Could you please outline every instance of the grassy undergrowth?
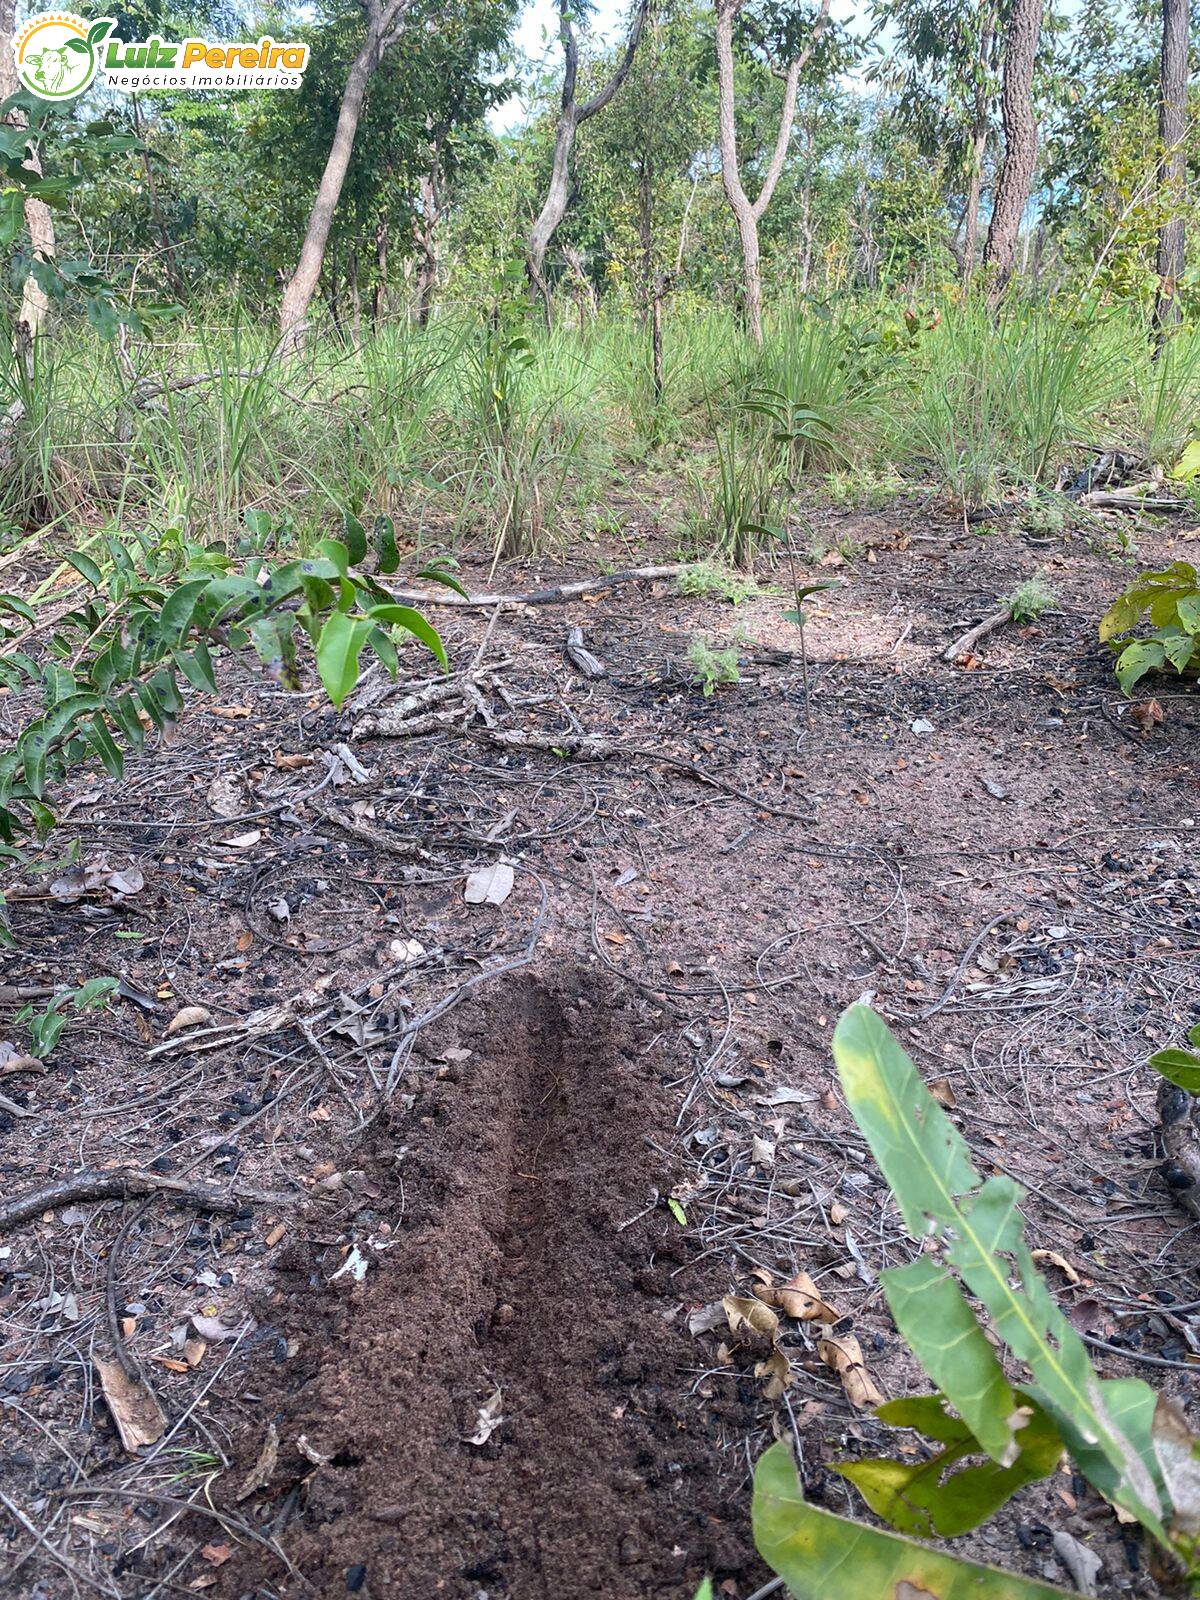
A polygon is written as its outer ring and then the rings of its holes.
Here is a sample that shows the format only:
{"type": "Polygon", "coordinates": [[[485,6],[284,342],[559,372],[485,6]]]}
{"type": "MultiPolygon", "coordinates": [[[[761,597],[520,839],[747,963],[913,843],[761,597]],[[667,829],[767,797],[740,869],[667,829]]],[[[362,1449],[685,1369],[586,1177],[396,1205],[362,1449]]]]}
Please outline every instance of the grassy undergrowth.
{"type": "Polygon", "coordinates": [[[619,499],[630,469],[648,465],[693,486],[676,507],[681,543],[695,553],[729,542],[720,532],[745,502],[761,522],[771,509],[760,474],[771,424],[743,409],[762,392],[815,419],[803,440],[792,440],[788,475],[808,492],[874,504],[908,488],[932,489],[960,510],[1053,485],[1061,469],[1093,449],[1120,447],[1169,466],[1195,433],[1200,406],[1200,334],[1184,331],[1155,362],[1141,319],[1122,309],[1094,315],[1012,302],[997,319],[982,303],[948,301],[906,318],[895,302],[862,300],[835,314],[797,303],[777,316],[760,351],[743,339],[731,318],[717,312],[667,322],[664,397],[656,404],[644,337],[628,319],[545,333],[514,304],[502,317],[437,320],[427,331],[392,323],[357,347],[317,336],[297,361],[276,363],[270,331],[234,321],[220,330],[176,323],[120,353],[87,327],[63,327],[41,345],[32,384],[9,366],[0,385],[0,403],[26,404],[14,467],[0,487],[0,512],[15,531],[59,519],[183,528],[191,538],[226,538],[247,507],[261,508],[303,548],[329,531],[331,514],[364,508],[394,517],[417,543],[449,548],[462,541],[507,556],[570,545],[596,526],[596,509],[619,499]]]}

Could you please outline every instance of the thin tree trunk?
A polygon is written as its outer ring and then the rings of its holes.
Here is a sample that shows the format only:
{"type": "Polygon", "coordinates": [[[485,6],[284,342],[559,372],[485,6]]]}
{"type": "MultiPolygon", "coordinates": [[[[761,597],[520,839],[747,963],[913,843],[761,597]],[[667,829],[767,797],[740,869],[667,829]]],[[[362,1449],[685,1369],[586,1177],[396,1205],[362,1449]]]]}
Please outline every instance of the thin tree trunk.
{"type": "Polygon", "coordinates": [[[745,0],[716,0],[716,25],[715,34],[718,81],[718,129],[723,188],[738,230],[743,266],[744,317],[747,330],[756,344],[762,345],[762,294],[758,223],[771,198],[784,165],[794,121],[799,77],[828,23],[830,0],[823,0],[808,43],[786,69],[784,97],[776,143],[756,201],[750,202],[741,180],[737,147],[733,44],[734,24],[745,0]]]}
{"type": "Polygon", "coordinates": [[[548,326],[552,319],[552,302],[544,267],[547,249],[566,212],[570,196],[570,161],[576,130],[610,103],[630,71],[646,18],[649,0],[637,0],[622,59],[602,89],[583,105],[577,104],[578,46],[572,22],[571,0],[559,0],[560,36],[564,53],[564,77],[550,179],[544,203],[531,229],[526,248],[526,267],[532,291],[541,300],[548,326]]]}
{"type": "Polygon", "coordinates": [[[375,240],[375,255],[376,273],[372,293],[372,327],[377,332],[382,322],[386,284],[388,256],[388,224],[386,218],[381,218],[376,225],[375,240]]]}
{"type": "Polygon", "coordinates": [[[438,263],[436,248],[436,226],[440,212],[440,205],[436,172],[432,171],[421,180],[420,193],[421,206],[420,217],[416,224],[416,238],[419,254],[414,310],[416,324],[423,329],[427,326],[431,312],[437,279],[438,263]]]}
{"type": "Polygon", "coordinates": [[[1003,292],[1011,276],[1022,219],[1029,200],[1037,155],[1038,129],[1033,100],[1033,78],[1043,16],[1044,0],[1014,0],[1007,34],[1002,87],[1002,117],[1005,146],[983,258],[984,265],[992,270],[990,293],[994,300],[1003,292]]]}
{"type": "Polygon", "coordinates": [[[664,393],[664,376],[662,322],[662,311],[665,288],[665,280],[662,272],[656,272],[654,279],[652,293],[650,322],[651,330],[652,378],[655,407],[661,407],[664,393]]]}
{"type": "MultiPolygon", "coordinates": [[[[15,340],[28,377],[32,375],[33,341],[43,330],[49,307],[48,298],[30,273],[24,282],[15,340]]],[[[12,46],[16,28],[16,0],[0,0],[0,101],[6,100],[20,89],[12,46]]],[[[25,197],[24,214],[34,258],[48,261],[54,260],[56,251],[52,215],[45,202],[33,197],[25,197]]],[[[17,112],[11,112],[6,119],[6,125],[23,128],[26,120],[17,112]]],[[[40,177],[41,169],[36,154],[25,163],[26,169],[40,177]]]]}
{"type": "Polygon", "coordinates": [[[977,76],[975,87],[971,141],[970,168],[965,214],[965,228],[960,265],[960,280],[969,284],[976,267],[979,214],[982,195],[982,177],[989,130],[987,80],[993,36],[993,19],[990,6],[982,18],[977,76]]]}
{"type": "Polygon", "coordinates": [[[306,227],[297,266],[283,293],[279,317],[281,354],[293,353],[299,346],[311,302],[318,287],[332,223],[350,161],[370,82],[386,51],[402,33],[404,21],[413,0],[390,0],[382,7],[379,0],[364,0],[366,31],[365,39],[349,70],[331,146],[306,227]]]}
{"type": "Polygon", "coordinates": [[[1157,244],[1156,267],[1159,280],[1154,311],[1154,325],[1158,339],[1179,322],[1181,314],[1177,290],[1185,266],[1185,223],[1186,149],[1188,78],[1188,0],[1163,0],[1158,129],[1160,145],[1159,185],[1163,216],[1157,244]]]}

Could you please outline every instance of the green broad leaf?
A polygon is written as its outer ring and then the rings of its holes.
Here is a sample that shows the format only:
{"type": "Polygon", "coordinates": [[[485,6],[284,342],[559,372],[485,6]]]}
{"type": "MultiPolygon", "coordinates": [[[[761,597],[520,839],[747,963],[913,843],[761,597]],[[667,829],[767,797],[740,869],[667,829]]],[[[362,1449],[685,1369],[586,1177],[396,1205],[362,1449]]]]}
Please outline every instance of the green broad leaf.
{"type": "Polygon", "coordinates": [[[390,575],[396,572],[400,563],[400,558],[392,519],[384,514],[375,519],[373,530],[373,542],[377,557],[378,571],[384,575],[390,575]]]}
{"type": "Polygon", "coordinates": [[[367,639],[367,645],[373,651],[393,679],[397,676],[399,664],[396,648],[384,627],[373,627],[367,639]]]}
{"type": "Polygon", "coordinates": [[[707,1576],[700,1585],[694,1597],[694,1600],[713,1600],[713,1592],[711,1580],[707,1576]]]}
{"type": "Polygon", "coordinates": [[[210,652],[206,642],[201,638],[195,642],[189,650],[174,650],[172,657],[179,671],[192,686],[210,694],[216,694],[218,688],[210,652]]]}
{"type": "Polygon", "coordinates": [[[681,1203],[673,1196],[669,1196],[667,1200],[668,1207],[676,1221],[682,1226],[687,1226],[687,1217],[685,1209],[681,1203]]]}
{"type": "Polygon", "coordinates": [[[85,735],[90,746],[99,757],[109,776],[118,779],[122,777],[124,764],[122,752],[114,740],[106,722],[102,716],[96,715],[89,719],[85,735]]]}
{"type": "Polygon", "coordinates": [[[86,981],[74,991],[72,1003],[77,1011],[98,1009],[104,1006],[120,986],[120,980],[110,976],[101,976],[86,981]]]}
{"type": "Polygon", "coordinates": [[[442,641],[438,633],[421,613],[411,607],[396,603],[371,606],[365,614],[373,621],[402,627],[427,646],[444,668],[448,665],[447,655],[442,641]]]}
{"type": "Polygon", "coordinates": [[[1125,647],[1118,659],[1116,667],[1116,675],[1122,691],[1128,696],[1138,681],[1149,672],[1159,669],[1165,664],[1166,653],[1162,644],[1154,639],[1135,642],[1125,647]]]}
{"type": "Polygon", "coordinates": [[[1186,445],[1170,475],[1177,480],[1186,481],[1193,479],[1200,474],[1200,440],[1193,440],[1186,445]]]}
{"type": "Polygon", "coordinates": [[[1145,608],[1146,598],[1141,598],[1133,591],[1126,591],[1108,610],[1101,619],[1098,632],[1101,641],[1105,642],[1127,631],[1136,625],[1145,608]]]}
{"type": "Polygon", "coordinates": [[[348,576],[350,561],[350,553],[346,544],[334,538],[322,538],[316,547],[321,556],[333,566],[338,576],[344,579],[348,576]]]}
{"type": "Polygon", "coordinates": [[[1001,1466],[1008,1467],[1016,1460],[1024,1439],[1024,1419],[1017,1397],[955,1279],[937,1259],[924,1254],[902,1268],[885,1270],[880,1277],[896,1325],[932,1382],[950,1400],[979,1446],[1001,1466]]]}
{"type": "Polygon", "coordinates": [[[21,190],[16,188],[7,188],[0,192],[0,249],[8,249],[19,236],[24,226],[24,197],[21,190]]]}
{"type": "Polygon", "coordinates": [[[1100,1492],[1135,1516],[1158,1540],[1164,1541],[1161,1487],[1150,1436],[1154,1396],[1148,1385],[1134,1379],[1131,1387],[1100,1382],[1080,1336],[1057,1307],[1025,1244],[1018,1186],[1007,1176],[981,1181],[961,1135],[923,1084],[912,1062],[885,1025],[866,1005],[854,1004],[843,1014],[834,1033],[833,1051],[846,1100],[899,1204],[906,1228],[916,1238],[936,1238],[969,1292],[986,1307],[994,1332],[1032,1373],[1029,1391],[1053,1416],[1080,1468],[1100,1492]]]}
{"type": "Polygon", "coordinates": [[[1167,1049],[1149,1057],[1149,1065],[1171,1083],[1191,1094],[1200,1096],[1200,1055],[1181,1049],[1167,1049]]]}
{"type": "Polygon", "coordinates": [[[755,1543],[765,1562],[784,1579],[794,1600],[1066,1600],[1068,1591],[994,1568],[977,1565],[806,1504],[802,1497],[794,1464],[785,1444],[775,1443],[762,1455],[755,1470],[752,1518],[755,1543]]]}
{"type": "Polygon", "coordinates": [[[469,598],[467,591],[452,569],[443,561],[432,561],[417,573],[418,580],[437,582],[449,588],[464,598],[469,598]]]}
{"type": "Polygon", "coordinates": [[[103,584],[103,578],[101,570],[95,561],[83,552],[77,550],[64,553],[63,559],[71,566],[95,588],[101,588],[103,584]]]}
{"type": "Polygon", "coordinates": [[[1158,642],[1162,645],[1166,658],[1175,669],[1181,673],[1188,667],[1197,648],[1197,641],[1192,634],[1180,629],[1164,629],[1159,635],[1158,642]]]}
{"type": "Polygon", "coordinates": [[[1179,624],[1184,630],[1193,635],[1200,634],[1200,591],[1183,596],[1177,603],[1176,613],[1179,624]]]}
{"type": "Polygon", "coordinates": [[[109,716],[124,736],[129,745],[136,750],[140,750],[144,747],[145,729],[139,716],[136,702],[131,694],[126,693],[114,699],[108,707],[109,716]]]}
{"type": "Polygon", "coordinates": [[[343,517],[344,541],[351,565],[359,565],[365,558],[368,547],[366,532],[358,518],[350,512],[346,512],[343,517]]]}
{"type": "Polygon", "coordinates": [[[160,610],[158,620],[158,631],[163,644],[169,648],[174,648],[181,644],[191,627],[194,614],[201,596],[209,590],[214,580],[207,578],[199,578],[184,583],[166,598],[160,610]]]}
{"type": "Polygon", "coordinates": [[[269,513],[259,508],[248,508],[243,514],[243,519],[248,530],[257,541],[264,541],[269,537],[272,526],[272,521],[269,513]]]}
{"type": "Polygon", "coordinates": [[[964,1421],[947,1413],[941,1395],[877,1407],[876,1415],[890,1424],[918,1427],[945,1446],[929,1459],[867,1459],[837,1464],[833,1469],[856,1485],[872,1509],[900,1532],[919,1537],[958,1537],[986,1521],[1021,1488],[1054,1472],[1064,1452],[1063,1440],[1050,1417],[1031,1400],[1025,1400],[1019,1452],[1012,1464],[1004,1467],[993,1460],[970,1463],[967,1458],[981,1455],[980,1444],[964,1421]],[[929,1406],[940,1414],[929,1417],[929,1406]]]}
{"type": "Polygon", "coordinates": [[[25,622],[31,626],[35,625],[37,621],[36,613],[20,596],[10,593],[0,593],[0,611],[8,611],[18,616],[25,622]]]}
{"type": "Polygon", "coordinates": [[[359,658],[372,628],[371,622],[361,619],[352,619],[343,612],[335,611],[325,620],[316,647],[316,665],[323,685],[333,705],[339,708],[357,683],[359,674],[359,658]]]}

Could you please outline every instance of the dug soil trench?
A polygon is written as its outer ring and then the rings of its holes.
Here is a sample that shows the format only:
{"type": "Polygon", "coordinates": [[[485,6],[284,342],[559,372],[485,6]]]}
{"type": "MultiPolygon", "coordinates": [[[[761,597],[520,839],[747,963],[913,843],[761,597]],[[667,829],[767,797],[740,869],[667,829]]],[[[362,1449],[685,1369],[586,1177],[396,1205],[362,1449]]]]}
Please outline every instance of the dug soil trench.
{"type": "MultiPolygon", "coordinates": [[[[753,1560],[744,1511],[732,1504],[718,1436],[738,1400],[702,1414],[688,1404],[679,1375],[696,1364],[695,1342],[680,1325],[680,1271],[689,1259],[681,1228],[654,1196],[667,1171],[652,1135],[671,1120],[661,1082],[665,1048],[641,1027],[627,992],[570,969],[549,979],[521,974],[457,1016],[447,1068],[387,1116],[348,1157],[353,1201],[343,1201],[288,1260],[287,1296],[275,1322],[298,1345],[274,1426],[287,1445],[269,1487],[281,1502],[300,1486],[304,1511],[285,1541],[292,1560],[319,1594],[555,1597],[679,1595],[705,1573],[740,1574],[753,1560]],[[359,1284],[344,1269],[347,1237],[367,1271],[359,1284]]],[[[313,1591],[277,1569],[261,1573],[255,1594],[289,1596],[313,1591]]],[[[228,1593],[247,1593],[244,1569],[228,1593]]]]}

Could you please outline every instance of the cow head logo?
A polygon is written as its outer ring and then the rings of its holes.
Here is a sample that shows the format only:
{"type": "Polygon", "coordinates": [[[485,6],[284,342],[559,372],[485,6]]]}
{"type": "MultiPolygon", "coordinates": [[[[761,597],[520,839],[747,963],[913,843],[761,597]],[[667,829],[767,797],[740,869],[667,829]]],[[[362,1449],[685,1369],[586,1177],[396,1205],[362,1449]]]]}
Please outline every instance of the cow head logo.
{"type": "Polygon", "coordinates": [[[18,33],[13,43],[18,78],[24,87],[40,98],[53,101],[65,101],[75,98],[91,84],[99,71],[103,42],[115,23],[110,17],[90,23],[71,13],[55,12],[36,15],[18,33]]]}

